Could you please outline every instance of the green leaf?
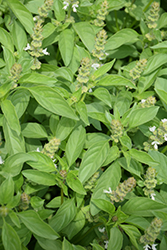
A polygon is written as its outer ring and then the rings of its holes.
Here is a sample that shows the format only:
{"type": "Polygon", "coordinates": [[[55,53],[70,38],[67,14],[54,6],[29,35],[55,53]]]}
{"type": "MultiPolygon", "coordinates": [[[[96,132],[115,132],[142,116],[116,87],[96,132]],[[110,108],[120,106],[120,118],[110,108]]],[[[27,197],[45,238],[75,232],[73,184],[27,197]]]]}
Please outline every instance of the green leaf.
{"type": "Polygon", "coordinates": [[[13,130],[12,130],[8,124],[8,123],[5,118],[4,116],[3,123],[3,129],[5,137],[5,142],[6,148],[8,152],[9,155],[15,154],[19,152],[25,152],[25,144],[23,136],[21,134],[19,135],[13,130]]]}
{"type": "Polygon", "coordinates": [[[86,136],[86,132],[82,125],[81,125],[75,129],[70,136],[66,145],[66,151],[65,149],[67,160],[68,160],[69,166],[71,166],[79,156],[83,148],[85,142],[86,136]]]}
{"type": "Polygon", "coordinates": [[[66,181],[68,186],[74,191],[77,193],[81,194],[86,195],[86,192],[82,184],[76,175],[71,171],[67,174],[67,176],[66,181]]]}
{"type": "Polygon", "coordinates": [[[101,167],[106,158],[108,153],[109,147],[108,141],[101,141],[103,142],[98,142],[98,143],[87,150],[82,160],[79,170],[79,178],[82,183],[84,183],[101,167]]]}
{"type": "Polygon", "coordinates": [[[105,50],[113,50],[119,47],[124,44],[131,44],[135,43],[138,39],[138,34],[135,30],[128,28],[124,29],[123,29],[119,31],[113,35],[108,39],[106,44],[105,46],[105,50]]]}
{"type": "Polygon", "coordinates": [[[56,182],[55,176],[49,173],[44,172],[35,170],[25,170],[23,171],[22,172],[22,173],[27,179],[39,184],[47,186],[53,186],[57,183],[56,182]]]}
{"type": "Polygon", "coordinates": [[[79,101],[79,102],[74,105],[76,105],[76,109],[79,114],[81,119],[86,125],[90,125],[88,118],[87,110],[86,105],[83,101],[79,101]]]}
{"type": "Polygon", "coordinates": [[[122,249],[123,241],[123,236],[121,232],[117,227],[114,227],[110,229],[110,237],[108,245],[108,249],[113,250],[120,250],[122,249]]]}
{"type": "Polygon", "coordinates": [[[112,99],[110,94],[108,90],[104,88],[99,87],[99,88],[96,89],[93,93],[94,96],[98,98],[98,99],[102,101],[110,107],[111,107],[112,99]]]}
{"type": "Polygon", "coordinates": [[[147,75],[151,73],[162,66],[163,65],[167,63],[167,59],[164,53],[159,53],[154,55],[150,57],[149,58],[146,66],[146,70],[145,68],[143,75],[147,75]]]}
{"type": "Polygon", "coordinates": [[[66,139],[73,129],[76,123],[76,122],[68,118],[62,117],[57,126],[56,131],[56,138],[59,138],[62,142],[65,138],[66,139]]]}
{"type": "Polygon", "coordinates": [[[98,244],[94,243],[90,245],[93,246],[93,250],[103,250],[105,249],[98,244]]]}
{"type": "Polygon", "coordinates": [[[14,52],[14,47],[13,43],[12,38],[9,32],[8,32],[4,29],[0,27],[0,43],[12,52],[14,52]]]}
{"type": "Polygon", "coordinates": [[[130,150],[132,146],[132,143],[130,137],[126,135],[122,135],[124,136],[120,137],[120,141],[122,145],[123,146],[130,150]]]}
{"type": "Polygon", "coordinates": [[[29,160],[34,160],[32,159],[36,160],[29,155],[25,153],[17,153],[11,156],[6,159],[4,164],[3,171],[7,173],[10,173],[11,176],[15,176],[19,174],[22,168],[23,163],[29,160]]]}
{"type": "Polygon", "coordinates": [[[131,225],[121,225],[121,227],[124,231],[129,237],[131,242],[136,248],[137,249],[139,250],[139,245],[138,247],[137,239],[140,238],[141,234],[139,230],[135,227],[131,225]]]}
{"type": "Polygon", "coordinates": [[[3,46],[2,45],[3,51],[4,59],[6,63],[6,67],[9,74],[10,76],[10,70],[15,62],[15,58],[13,52],[7,48],[3,46]]]}
{"type": "Polygon", "coordinates": [[[77,232],[78,234],[80,230],[84,227],[85,223],[85,216],[82,212],[81,209],[76,215],[72,222],[66,227],[62,230],[62,233],[66,235],[67,235],[68,239],[71,240],[76,234],[77,236],[77,232]]]}
{"type": "Polygon", "coordinates": [[[43,85],[52,86],[50,87],[55,86],[56,81],[57,82],[56,78],[51,77],[37,73],[38,72],[34,72],[26,74],[25,74],[19,79],[18,83],[31,83],[41,85],[39,84],[43,85]]]}
{"type": "Polygon", "coordinates": [[[102,199],[91,199],[91,203],[92,201],[97,207],[103,211],[107,212],[109,214],[113,214],[115,210],[115,209],[114,205],[110,202],[106,200],[102,199]]]}
{"type": "Polygon", "coordinates": [[[78,120],[78,118],[71,107],[68,104],[62,97],[60,94],[59,94],[53,89],[49,87],[43,86],[38,86],[34,87],[28,88],[29,90],[40,105],[51,112],[62,116],[76,120],[78,120]]]}
{"type": "Polygon", "coordinates": [[[20,225],[20,221],[16,213],[12,210],[10,210],[9,215],[9,216],[11,220],[16,226],[20,228],[21,226],[20,225]]]}
{"type": "Polygon", "coordinates": [[[14,195],[14,184],[13,180],[11,176],[10,176],[5,180],[3,181],[0,187],[1,192],[0,193],[0,204],[3,205],[4,205],[10,202],[12,199],[14,195]]]}
{"type": "Polygon", "coordinates": [[[96,80],[97,78],[102,76],[109,71],[112,67],[115,61],[115,59],[110,62],[106,63],[95,71],[91,77],[96,80]]]}
{"type": "Polygon", "coordinates": [[[123,205],[122,210],[125,213],[131,215],[135,215],[145,217],[149,217],[154,216],[154,212],[158,211],[167,213],[167,208],[166,204],[160,203],[145,197],[134,197],[136,198],[132,198],[123,205]]]}
{"type": "Polygon", "coordinates": [[[21,131],[19,120],[15,110],[15,108],[10,100],[4,99],[6,100],[2,101],[1,106],[2,112],[3,112],[6,119],[8,123],[8,124],[12,130],[17,131],[15,132],[19,135],[21,131]]]}
{"type": "Polygon", "coordinates": [[[20,238],[19,237],[15,230],[4,220],[2,228],[2,239],[3,245],[5,250],[20,250],[22,249],[21,244],[20,238]]]}
{"type": "MultiPolygon", "coordinates": [[[[46,205],[46,207],[51,208],[59,208],[61,205],[61,196],[58,196],[54,198],[46,205]]],[[[63,198],[64,202],[66,199],[64,196],[63,198]]]]}
{"type": "Polygon", "coordinates": [[[26,46],[27,42],[27,38],[26,33],[23,27],[20,23],[21,22],[19,22],[15,20],[13,20],[14,24],[13,22],[12,32],[12,36],[14,41],[14,44],[16,48],[19,53],[22,53],[23,50],[26,46]]]}
{"type": "Polygon", "coordinates": [[[12,95],[10,101],[11,99],[11,101],[15,108],[16,113],[19,119],[22,115],[23,115],[28,105],[30,97],[30,93],[28,91],[20,89],[20,90],[15,91],[12,95]]]}
{"type": "Polygon", "coordinates": [[[157,78],[155,84],[155,90],[156,92],[159,96],[162,101],[166,104],[167,104],[167,92],[166,79],[162,78],[157,78]]]}
{"type": "Polygon", "coordinates": [[[55,170],[55,166],[51,158],[44,154],[39,152],[30,152],[28,153],[31,157],[32,155],[33,161],[27,161],[27,164],[31,166],[31,167],[44,172],[54,172],[55,170]]]}
{"type": "Polygon", "coordinates": [[[63,8],[64,6],[62,1],[60,0],[56,0],[58,1],[54,1],[53,6],[54,14],[55,16],[58,21],[63,21],[65,18],[65,10],[63,8]]]}
{"type": "MultiPolygon", "coordinates": [[[[122,158],[118,158],[120,159],[118,160],[121,166],[122,167],[127,171],[131,173],[136,175],[137,176],[141,178],[141,174],[143,174],[143,168],[141,164],[142,163],[140,163],[137,161],[133,159],[130,160],[130,163],[128,167],[127,162],[125,158],[124,157],[120,157],[122,158]]],[[[130,157],[131,159],[131,154],[130,157]]]]}
{"type": "Polygon", "coordinates": [[[154,151],[150,150],[149,152],[149,156],[151,156],[153,160],[155,160],[158,164],[155,166],[153,167],[155,168],[157,172],[157,176],[160,178],[162,178],[163,182],[167,184],[167,156],[162,153],[158,152],[159,151],[154,151]]]}
{"type": "Polygon", "coordinates": [[[10,90],[13,84],[13,82],[8,80],[4,83],[4,84],[0,86],[0,98],[4,97],[10,90]]]}
{"type": "Polygon", "coordinates": [[[73,25],[73,26],[76,32],[82,41],[83,43],[90,52],[92,52],[93,48],[94,48],[95,40],[95,35],[96,35],[93,28],[89,22],[79,22],[74,24],[73,25]]]}
{"type": "Polygon", "coordinates": [[[162,14],[158,20],[158,24],[157,28],[160,29],[163,27],[166,27],[167,25],[167,13],[166,12],[162,14]]]}
{"type": "Polygon", "coordinates": [[[18,0],[6,0],[6,1],[10,8],[13,12],[15,15],[19,20],[29,34],[32,34],[33,30],[32,31],[34,24],[32,15],[24,5],[18,0]]]}
{"type": "Polygon", "coordinates": [[[54,230],[58,232],[62,230],[62,229],[67,227],[69,223],[73,220],[76,215],[77,211],[77,207],[76,209],[74,198],[73,199],[69,199],[63,202],[63,203],[58,210],[54,216],[50,219],[49,223],[54,230]]]}
{"type": "Polygon", "coordinates": [[[70,242],[65,239],[67,238],[64,238],[62,246],[62,250],[74,250],[74,249],[70,242]]]}
{"type": "Polygon", "coordinates": [[[135,90],[136,87],[133,82],[123,77],[118,75],[114,75],[110,74],[110,75],[105,76],[102,78],[100,80],[97,84],[97,85],[102,86],[127,86],[131,88],[134,88],[135,90]]]}
{"type": "Polygon", "coordinates": [[[129,117],[129,128],[133,128],[145,123],[153,119],[156,115],[159,109],[159,107],[155,106],[153,106],[151,107],[135,109],[134,111],[132,111],[129,117]]]}
{"type": "MultiPolygon", "coordinates": [[[[109,201],[109,199],[104,191],[109,189],[110,186],[111,190],[115,190],[119,183],[121,178],[121,169],[119,163],[116,161],[108,167],[105,172],[101,175],[93,192],[92,199],[103,199],[109,201]]],[[[93,216],[96,215],[100,210],[96,207],[94,206],[92,202],[91,201],[90,208],[91,213],[93,216]]]]}
{"type": "Polygon", "coordinates": [[[65,65],[68,66],[72,58],[74,45],[74,34],[72,30],[70,29],[67,29],[63,30],[60,34],[58,43],[61,55],[65,65]]]}
{"type": "Polygon", "coordinates": [[[148,165],[154,167],[158,165],[158,162],[153,159],[150,155],[143,151],[140,151],[133,148],[133,150],[132,148],[129,152],[132,158],[133,158],[138,161],[148,165]]]}
{"type": "Polygon", "coordinates": [[[18,213],[18,217],[19,216],[21,220],[28,229],[33,233],[41,237],[52,240],[57,239],[59,236],[48,224],[41,219],[37,212],[36,212],[32,210],[28,210],[23,212],[18,213]]]}
{"type": "Polygon", "coordinates": [[[34,235],[37,240],[39,244],[42,248],[42,249],[49,250],[62,250],[62,242],[58,240],[49,240],[42,237],[40,237],[36,235],[34,235]]]}
{"type": "Polygon", "coordinates": [[[40,124],[33,122],[35,123],[28,122],[30,123],[23,123],[21,126],[23,136],[29,138],[47,138],[48,136],[46,131],[44,127],[40,124]]]}

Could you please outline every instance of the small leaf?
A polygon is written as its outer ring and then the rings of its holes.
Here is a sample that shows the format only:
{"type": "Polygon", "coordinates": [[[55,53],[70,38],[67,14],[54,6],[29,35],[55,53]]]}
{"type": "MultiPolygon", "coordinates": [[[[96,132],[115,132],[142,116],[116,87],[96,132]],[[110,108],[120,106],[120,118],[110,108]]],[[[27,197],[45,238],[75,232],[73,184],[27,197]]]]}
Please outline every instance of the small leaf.
{"type": "Polygon", "coordinates": [[[86,125],[90,125],[88,118],[87,110],[86,105],[83,101],[78,101],[80,102],[76,103],[76,109],[79,114],[81,119],[86,125]]]}
{"type": "Polygon", "coordinates": [[[43,185],[50,186],[54,186],[56,184],[56,180],[54,176],[55,175],[53,175],[49,173],[44,172],[35,170],[26,170],[22,171],[22,174],[28,179],[36,183],[43,185]]]}
{"type": "Polygon", "coordinates": [[[86,192],[82,184],[76,175],[71,171],[67,174],[67,176],[66,180],[69,187],[74,191],[80,194],[86,195],[86,192]]]}
{"type": "Polygon", "coordinates": [[[133,150],[132,148],[129,152],[132,158],[133,158],[138,161],[151,166],[153,167],[158,165],[158,161],[157,163],[151,156],[146,153],[147,152],[137,150],[133,148],[133,150]]]}
{"type": "Polygon", "coordinates": [[[9,32],[8,32],[4,29],[0,27],[0,43],[12,52],[14,52],[14,47],[13,43],[12,38],[9,32]]]}
{"type": "Polygon", "coordinates": [[[111,75],[107,75],[100,79],[100,80],[97,84],[97,85],[102,86],[127,86],[135,89],[136,87],[133,82],[123,77],[118,75],[114,75],[110,74],[111,75]]]}
{"type": "Polygon", "coordinates": [[[9,176],[6,180],[3,181],[0,187],[1,192],[0,193],[0,204],[3,205],[8,204],[12,199],[14,195],[14,183],[12,177],[9,176]]]}
{"type": "Polygon", "coordinates": [[[109,214],[113,214],[115,210],[115,209],[114,205],[110,202],[106,200],[102,199],[91,199],[91,203],[92,202],[99,208],[103,211],[107,212],[109,214]]]}
{"type": "Polygon", "coordinates": [[[109,71],[112,67],[115,61],[115,59],[110,62],[106,63],[95,71],[92,76],[93,79],[97,79],[98,77],[102,76],[109,71]]]}
{"type": "Polygon", "coordinates": [[[111,96],[108,90],[104,88],[99,87],[99,88],[96,89],[93,93],[94,96],[98,98],[98,99],[102,101],[110,107],[111,107],[111,105],[112,101],[111,96]]]}
{"type": "Polygon", "coordinates": [[[23,136],[29,138],[47,138],[48,136],[44,127],[40,124],[33,122],[35,123],[28,122],[30,123],[23,123],[21,126],[23,136]]]}
{"type": "Polygon", "coordinates": [[[117,227],[114,227],[110,229],[110,238],[108,244],[108,249],[113,250],[120,250],[122,249],[123,241],[123,236],[121,232],[117,227]]]}

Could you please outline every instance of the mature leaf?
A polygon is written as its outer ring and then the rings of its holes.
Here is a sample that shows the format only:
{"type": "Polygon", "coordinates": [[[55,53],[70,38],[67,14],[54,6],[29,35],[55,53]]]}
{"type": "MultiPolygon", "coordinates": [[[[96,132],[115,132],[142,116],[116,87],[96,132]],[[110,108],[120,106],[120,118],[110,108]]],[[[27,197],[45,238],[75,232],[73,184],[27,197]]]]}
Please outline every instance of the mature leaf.
{"type": "Polygon", "coordinates": [[[86,105],[83,101],[78,101],[80,102],[76,103],[76,109],[79,114],[81,119],[86,125],[90,125],[88,118],[87,110],[86,105]]]}
{"type": "Polygon", "coordinates": [[[68,104],[62,97],[60,94],[59,94],[53,89],[49,87],[44,86],[40,85],[42,86],[38,86],[29,88],[27,89],[29,90],[40,105],[50,111],[50,112],[76,120],[78,120],[78,118],[71,107],[68,104]]]}
{"type": "Polygon", "coordinates": [[[86,192],[82,184],[76,175],[75,175],[71,170],[67,175],[66,181],[68,185],[71,189],[77,193],[81,194],[86,195],[86,192]]]}
{"type": "Polygon", "coordinates": [[[55,166],[51,158],[44,154],[39,152],[30,152],[28,153],[31,157],[32,155],[33,161],[27,161],[27,164],[36,169],[44,172],[54,172],[55,170],[55,166]]]}
{"type": "Polygon", "coordinates": [[[110,237],[108,245],[108,249],[113,250],[121,250],[122,248],[123,240],[123,236],[121,232],[117,227],[114,227],[110,229],[110,237]]]}
{"type": "Polygon", "coordinates": [[[64,6],[62,1],[60,0],[56,0],[58,1],[54,1],[53,6],[54,14],[55,16],[58,21],[63,21],[65,18],[65,10],[63,8],[64,6]]]}
{"type": "Polygon", "coordinates": [[[100,80],[97,84],[97,85],[102,86],[127,86],[135,89],[136,87],[133,82],[123,77],[118,75],[114,75],[110,74],[110,75],[105,76],[102,78],[100,80]]]}
{"type": "Polygon", "coordinates": [[[12,52],[14,52],[14,47],[11,35],[4,29],[0,27],[0,43],[12,52]]]}
{"type": "Polygon", "coordinates": [[[57,240],[53,240],[47,239],[43,237],[40,237],[36,235],[34,235],[37,240],[39,244],[42,248],[42,249],[49,250],[62,250],[62,245],[61,241],[57,240]]]}
{"type": "Polygon", "coordinates": [[[29,138],[47,138],[48,136],[46,131],[44,127],[40,124],[33,122],[35,123],[28,122],[30,123],[23,123],[21,126],[23,136],[29,138]]]}
{"type": "Polygon", "coordinates": [[[9,91],[11,88],[13,84],[14,83],[10,80],[7,80],[4,84],[0,86],[0,98],[4,97],[9,91]]]}
{"type": "Polygon", "coordinates": [[[145,123],[153,119],[156,115],[159,109],[159,107],[155,106],[151,107],[135,109],[134,111],[132,111],[129,117],[129,128],[133,128],[145,123]]]}
{"type": "Polygon", "coordinates": [[[122,158],[118,158],[120,159],[118,160],[121,166],[122,167],[127,171],[131,173],[136,175],[137,176],[141,178],[141,174],[143,174],[143,168],[141,164],[142,163],[140,163],[137,161],[133,159],[130,160],[130,163],[128,167],[125,157],[124,159],[124,157],[120,157],[122,158]]]}
{"type": "Polygon", "coordinates": [[[50,219],[49,223],[54,230],[58,232],[62,230],[62,229],[67,227],[69,223],[73,220],[76,215],[77,211],[77,207],[76,209],[74,198],[73,199],[69,199],[64,202],[60,207],[54,216],[50,219]]]}
{"type": "Polygon", "coordinates": [[[0,187],[1,192],[0,193],[0,204],[3,205],[7,204],[8,203],[12,200],[14,193],[14,183],[12,177],[9,176],[6,180],[3,181],[0,187]]]}
{"type": "Polygon", "coordinates": [[[68,160],[69,166],[71,166],[79,156],[83,148],[85,142],[86,136],[86,132],[82,125],[81,125],[75,129],[70,136],[66,145],[66,151],[65,149],[67,160],[68,160]]]}
{"type": "Polygon", "coordinates": [[[115,61],[115,59],[113,60],[112,61],[105,64],[99,68],[93,73],[92,77],[93,79],[97,79],[97,78],[102,76],[109,71],[112,67],[115,61]]]}
{"type": "Polygon", "coordinates": [[[25,74],[19,79],[18,83],[25,85],[22,83],[31,83],[40,85],[44,85],[54,87],[56,82],[58,81],[55,78],[40,74],[36,72],[32,72],[32,73],[25,74]]]}
{"type": "Polygon", "coordinates": [[[79,169],[79,178],[82,183],[84,183],[101,167],[106,158],[108,153],[109,147],[108,141],[101,141],[103,142],[99,142],[95,145],[88,149],[83,158],[79,169]]]}
{"type": "Polygon", "coordinates": [[[10,70],[15,62],[15,58],[13,52],[7,48],[3,46],[2,45],[4,58],[5,61],[7,70],[10,75],[10,70]]]}
{"type": "Polygon", "coordinates": [[[131,44],[135,43],[138,39],[138,34],[135,30],[128,28],[124,29],[123,29],[119,31],[112,36],[108,39],[106,44],[105,46],[105,50],[113,50],[119,47],[124,44],[131,44]]]}
{"type": "Polygon", "coordinates": [[[18,0],[6,0],[7,3],[11,9],[14,13],[16,17],[17,17],[24,27],[29,34],[32,34],[33,30],[32,29],[34,25],[33,19],[32,15],[24,5],[18,0]]]}
{"type": "Polygon", "coordinates": [[[151,166],[154,167],[158,165],[158,162],[155,160],[149,155],[145,152],[144,151],[140,151],[136,149],[132,148],[134,149],[129,150],[129,152],[132,158],[133,158],[138,161],[151,166]]]}
{"type": "Polygon", "coordinates": [[[2,101],[1,106],[2,112],[3,112],[6,119],[8,123],[8,124],[12,130],[13,130],[19,135],[21,131],[19,120],[15,110],[15,108],[10,100],[4,99],[6,100],[2,101]]]}
{"type": "Polygon", "coordinates": [[[53,175],[49,173],[43,172],[45,171],[31,170],[26,170],[22,171],[22,174],[28,179],[36,183],[47,186],[54,186],[56,184],[56,180],[54,176],[55,175],[53,175]]]}
{"type": "Polygon", "coordinates": [[[15,250],[20,250],[22,249],[21,244],[21,243],[20,239],[18,235],[11,225],[9,225],[4,219],[2,229],[2,239],[3,245],[5,250],[10,250],[8,249],[15,250]]]}
{"type": "MultiPolygon", "coordinates": [[[[109,190],[107,189],[111,188],[111,190],[115,190],[118,185],[120,181],[121,175],[121,169],[119,164],[116,160],[114,163],[110,165],[107,169],[101,176],[98,181],[96,186],[93,192],[92,199],[103,199],[109,201],[109,199],[104,191],[105,190],[109,190]]],[[[94,206],[92,202],[91,201],[90,208],[91,213],[93,216],[96,215],[100,210],[96,207],[94,206]]]]}
{"type": "Polygon", "coordinates": [[[115,210],[115,209],[114,205],[110,202],[106,200],[102,199],[91,199],[91,202],[95,204],[97,207],[103,211],[107,212],[109,214],[113,214],[115,210]]]}
{"type": "Polygon", "coordinates": [[[62,245],[62,250],[74,250],[73,246],[72,245],[69,241],[68,242],[64,236],[64,239],[62,245]]]}
{"type": "Polygon", "coordinates": [[[98,98],[98,99],[102,101],[110,107],[111,107],[112,99],[110,94],[108,90],[104,88],[99,87],[99,88],[96,89],[93,93],[94,96],[98,98]]]}
{"type": "Polygon", "coordinates": [[[67,138],[67,137],[71,132],[75,126],[76,122],[71,119],[63,117],[62,117],[58,124],[56,128],[56,133],[55,131],[56,138],[58,138],[62,141],[67,138]]]}
{"type": "Polygon", "coordinates": [[[83,43],[87,48],[91,53],[94,47],[95,41],[95,33],[93,28],[89,22],[79,22],[74,24],[73,25],[73,26],[76,32],[82,41],[83,43]]]}
{"type": "Polygon", "coordinates": [[[162,101],[166,104],[167,104],[167,90],[166,79],[162,78],[157,78],[156,82],[155,83],[155,90],[156,92],[159,96],[162,101]]]}
{"type": "Polygon", "coordinates": [[[69,240],[70,240],[84,227],[85,223],[85,215],[83,214],[81,210],[76,214],[76,215],[72,222],[66,227],[62,230],[63,234],[66,234],[69,240]]]}
{"type": "Polygon", "coordinates": [[[159,54],[156,54],[152,56],[149,58],[147,63],[146,68],[144,71],[143,75],[147,75],[151,73],[162,66],[163,65],[167,63],[167,59],[165,55],[166,54],[161,53],[157,53],[159,54]]]}
{"type": "Polygon", "coordinates": [[[132,244],[138,249],[139,249],[138,242],[137,244],[137,239],[140,238],[141,234],[139,230],[134,226],[130,225],[121,225],[121,227],[124,231],[129,237],[132,244]]]}
{"type": "Polygon", "coordinates": [[[157,28],[160,29],[163,27],[166,27],[167,25],[167,13],[165,13],[167,12],[163,13],[160,17],[158,21],[158,25],[157,28]]]}
{"type": "Polygon", "coordinates": [[[154,212],[158,211],[167,213],[167,208],[166,204],[160,203],[148,198],[144,197],[134,197],[136,198],[132,198],[123,205],[122,210],[125,213],[131,215],[135,215],[139,216],[148,217],[154,216],[154,212]]]}
{"type": "Polygon", "coordinates": [[[41,237],[52,240],[57,239],[59,236],[47,223],[42,220],[38,214],[38,213],[33,210],[29,210],[22,212],[18,213],[18,217],[19,216],[21,220],[28,229],[33,233],[41,237]]]}
{"type": "Polygon", "coordinates": [[[14,22],[12,29],[12,35],[16,49],[17,49],[17,51],[21,53],[26,46],[27,42],[27,38],[26,33],[23,27],[20,23],[21,22],[19,22],[15,20],[13,20],[14,22]]]}
{"type": "Polygon", "coordinates": [[[72,58],[74,45],[74,34],[72,30],[70,29],[67,29],[63,30],[60,34],[59,38],[59,42],[58,42],[61,55],[65,65],[68,66],[72,58]]]}
{"type": "Polygon", "coordinates": [[[6,147],[7,150],[9,155],[15,154],[19,152],[25,152],[25,145],[23,136],[20,134],[19,136],[14,130],[13,131],[10,127],[7,121],[4,116],[3,123],[3,129],[5,137],[5,141],[6,147]]]}
{"type": "Polygon", "coordinates": [[[16,213],[17,212],[15,212],[12,210],[10,210],[9,215],[10,218],[13,223],[19,228],[22,227],[20,225],[20,221],[16,213]]]}

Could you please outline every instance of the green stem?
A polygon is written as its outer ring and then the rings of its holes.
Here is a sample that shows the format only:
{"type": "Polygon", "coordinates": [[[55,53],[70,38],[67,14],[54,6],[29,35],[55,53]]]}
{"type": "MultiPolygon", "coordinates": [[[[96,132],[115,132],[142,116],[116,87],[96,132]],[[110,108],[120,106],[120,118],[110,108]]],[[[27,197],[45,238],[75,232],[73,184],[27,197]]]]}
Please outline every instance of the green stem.
{"type": "Polygon", "coordinates": [[[84,100],[86,96],[86,93],[84,93],[81,99],[81,101],[85,101],[84,100]]]}
{"type": "Polygon", "coordinates": [[[119,28],[117,15],[117,11],[114,10],[115,19],[117,30],[117,31],[121,30],[119,28]]]}
{"type": "Polygon", "coordinates": [[[167,150],[167,146],[165,146],[161,152],[161,153],[165,153],[167,150]]]}
{"type": "Polygon", "coordinates": [[[143,10],[143,12],[146,12],[149,7],[154,0],[150,0],[150,1],[143,10]]]}
{"type": "Polygon", "coordinates": [[[61,187],[61,204],[63,204],[63,197],[64,199],[63,193],[63,189],[61,187]]]}

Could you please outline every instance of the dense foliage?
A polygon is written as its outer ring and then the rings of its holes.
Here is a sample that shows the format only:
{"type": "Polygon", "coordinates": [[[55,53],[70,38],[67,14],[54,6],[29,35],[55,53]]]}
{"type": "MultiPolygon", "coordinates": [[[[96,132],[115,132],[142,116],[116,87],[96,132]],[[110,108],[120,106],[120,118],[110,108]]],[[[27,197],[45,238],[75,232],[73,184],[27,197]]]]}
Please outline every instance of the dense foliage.
{"type": "Polygon", "coordinates": [[[167,250],[167,77],[167,16],[164,1],[140,0],[44,0],[0,0],[0,136],[0,250],[42,250],[100,250],[104,249],[115,250],[167,250]]]}

